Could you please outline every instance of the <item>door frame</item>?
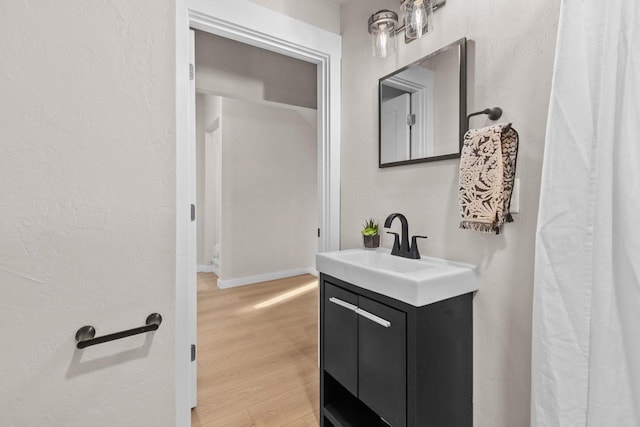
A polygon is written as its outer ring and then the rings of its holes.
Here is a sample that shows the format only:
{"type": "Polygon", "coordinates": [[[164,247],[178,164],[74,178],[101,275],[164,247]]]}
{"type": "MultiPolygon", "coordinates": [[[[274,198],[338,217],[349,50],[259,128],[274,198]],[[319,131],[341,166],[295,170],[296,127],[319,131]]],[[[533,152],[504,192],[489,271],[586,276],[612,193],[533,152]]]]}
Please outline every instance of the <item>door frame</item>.
{"type": "Polygon", "coordinates": [[[405,91],[411,94],[411,113],[415,115],[416,122],[411,131],[411,149],[410,158],[421,158],[427,156],[433,156],[435,136],[434,129],[435,118],[434,107],[434,72],[420,67],[416,68],[409,68],[400,73],[385,79],[384,85],[405,91]]]}
{"type": "Polygon", "coordinates": [[[189,321],[189,294],[187,285],[190,279],[191,262],[189,237],[190,211],[193,196],[189,184],[188,108],[189,90],[189,29],[193,28],[279,53],[318,65],[317,91],[318,95],[318,221],[321,231],[318,248],[319,252],[339,250],[340,228],[340,156],[341,82],[341,36],[303,22],[245,0],[176,0],[176,243],[176,306],[175,310],[176,338],[175,380],[176,394],[176,427],[189,427],[191,423],[189,370],[190,364],[189,321]]]}

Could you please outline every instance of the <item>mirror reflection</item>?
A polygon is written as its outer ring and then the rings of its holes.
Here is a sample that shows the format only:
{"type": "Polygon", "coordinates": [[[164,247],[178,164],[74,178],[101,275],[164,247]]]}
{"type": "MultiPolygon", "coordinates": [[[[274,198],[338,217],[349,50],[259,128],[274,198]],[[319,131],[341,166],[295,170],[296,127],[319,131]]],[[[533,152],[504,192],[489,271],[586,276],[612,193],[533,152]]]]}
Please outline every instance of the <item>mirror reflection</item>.
{"type": "Polygon", "coordinates": [[[462,39],[380,80],[379,91],[380,167],[394,166],[413,163],[460,157],[460,144],[465,130],[466,102],[465,61],[466,39],[462,39]]]}

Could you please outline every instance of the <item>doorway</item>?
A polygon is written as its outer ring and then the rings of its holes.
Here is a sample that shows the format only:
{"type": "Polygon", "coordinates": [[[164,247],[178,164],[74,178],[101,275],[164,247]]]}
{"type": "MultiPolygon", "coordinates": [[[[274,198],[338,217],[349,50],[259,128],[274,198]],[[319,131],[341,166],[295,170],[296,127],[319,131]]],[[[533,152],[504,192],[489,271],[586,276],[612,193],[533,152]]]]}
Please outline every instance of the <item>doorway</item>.
{"type": "Polygon", "coordinates": [[[315,272],[315,255],[318,249],[317,196],[317,65],[309,63],[207,33],[195,30],[195,80],[196,212],[198,275],[197,358],[198,404],[192,413],[192,426],[223,424],[250,416],[252,424],[274,423],[267,401],[290,399],[279,411],[278,422],[294,421],[318,413],[317,342],[317,280],[308,274],[315,272]]]}
{"type": "Polygon", "coordinates": [[[190,227],[189,205],[195,200],[195,192],[189,179],[190,150],[188,145],[189,123],[188,117],[189,79],[189,27],[226,37],[317,64],[318,68],[318,138],[320,142],[318,150],[318,196],[320,209],[318,215],[321,232],[319,251],[337,250],[339,245],[340,115],[340,69],[341,39],[339,35],[333,34],[247,2],[237,2],[229,3],[222,0],[203,2],[192,0],[177,0],[176,42],[177,112],[176,124],[177,144],[177,211],[176,310],[176,425],[185,427],[190,425],[189,389],[193,383],[189,375],[192,354],[189,334],[192,316],[195,306],[195,272],[190,273],[191,260],[195,258],[195,240],[188,237],[196,231],[190,227]]]}
{"type": "Polygon", "coordinates": [[[318,211],[317,156],[318,150],[317,65],[200,31],[195,30],[195,81],[196,207],[198,272],[216,272],[219,287],[226,288],[305,274],[313,274],[318,244],[318,211]]]}

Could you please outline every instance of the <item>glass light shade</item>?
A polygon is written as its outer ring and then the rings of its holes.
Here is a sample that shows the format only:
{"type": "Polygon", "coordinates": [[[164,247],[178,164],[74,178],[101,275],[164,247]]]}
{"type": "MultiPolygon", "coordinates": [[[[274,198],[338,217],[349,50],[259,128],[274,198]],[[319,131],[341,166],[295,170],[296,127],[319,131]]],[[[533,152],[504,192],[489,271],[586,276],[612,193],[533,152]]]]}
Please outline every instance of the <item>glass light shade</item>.
{"type": "Polygon", "coordinates": [[[396,52],[396,42],[395,31],[397,27],[397,14],[394,12],[386,10],[381,10],[371,16],[368,23],[372,44],[372,52],[374,56],[383,58],[396,52]]]}
{"type": "Polygon", "coordinates": [[[383,58],[396,52],[396,45],[395,30],[382,29],[373,33],[372,34],[372,52],[374,56],[383,58]]]}
{"type": "Polygon", "coordinates": [[[406,27],[405,30],[405,36],[407,40],[411,40],[419,38],[433,30],[433,7],[432,0],[405,0],[402,5],[402,13],[406,27]]]}

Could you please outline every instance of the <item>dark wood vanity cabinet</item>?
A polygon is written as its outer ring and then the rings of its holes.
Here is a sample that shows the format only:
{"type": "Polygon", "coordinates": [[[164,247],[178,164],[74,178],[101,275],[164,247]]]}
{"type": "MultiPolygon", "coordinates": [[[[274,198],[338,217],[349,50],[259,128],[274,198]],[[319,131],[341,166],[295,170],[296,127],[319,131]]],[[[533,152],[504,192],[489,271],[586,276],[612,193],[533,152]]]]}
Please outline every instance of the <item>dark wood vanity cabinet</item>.
{"type": "MultiPolygon", "coordinates": [[[[357,395],[358,385],[358,320],[356,312],[336,303],[325,303],[323,324],[325,331],[332,331],[324,336],[324,370],[329,373],[352,394],[357,395]]],[[[330,284],[325,284],[328,294],[327,300],[331,298],[338,301],[343,301],[355,307],[359,304],[357,295],[330,284]]]]}
{"type": "Polygon", "coordinates": [[[347,283],[322,273],[320,279],[320,344],[321,426],[331,427],[346,426],[441,427],[472,426],[472,293],[420,307],[416,307],[347,283]]]}
{"type": "Polygon", "coordinates": [[[359,317],[358,328],[358,348],[359,352],[358,363],[358,398],[391,425],[396,426],[406,426],[406,407],[404,403],[406,399],[406,324],[405,313],[359,295],[359,308],[391,323],[387,328],[365,317],[359,317]]]}
{"type": "Polygon", "coordinates": [[[406,398],[406,324],[405,313],[339,287],[325,281],[323,328],[324,334],[323,358],[324,362],[324,371],[328,373],[349,392],[386,420],[392,425],[406,426],[406,412],[404,402],[406,398]]]}

